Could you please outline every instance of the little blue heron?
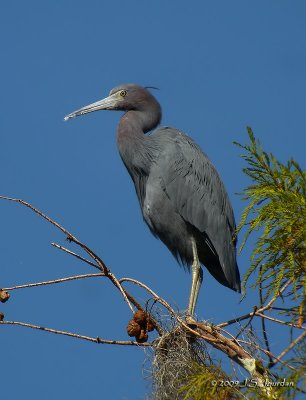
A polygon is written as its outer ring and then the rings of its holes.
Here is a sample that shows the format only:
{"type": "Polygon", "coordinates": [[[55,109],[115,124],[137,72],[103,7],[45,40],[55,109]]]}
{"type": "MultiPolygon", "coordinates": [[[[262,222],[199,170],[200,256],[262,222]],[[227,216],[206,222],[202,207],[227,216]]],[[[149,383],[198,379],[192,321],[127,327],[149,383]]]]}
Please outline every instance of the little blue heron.
{"type": "Polygon", "coordinates": [[[120,155],[134,183],[136,191],[144,219],[153,235],[162,240],[181,265],[192,271],[192,282],[188,307],[188,313],[193,316],[203,276],[201,264],[205,266],[214,278],[223,285],[240,293],[240,277],[236,259],[235,221],[232,208],[224,186],[215,167],[192,139],[178,130],[170,127],[164,127],[146,135],[160,124],[161,116],[161,106],[147,89],[134,84],[125,84],[114,88],[106,98],[86,106],[66,116],[65,120],[98,110],[116,110],[125,112],[118,125],[117,140],[120,155]]]}

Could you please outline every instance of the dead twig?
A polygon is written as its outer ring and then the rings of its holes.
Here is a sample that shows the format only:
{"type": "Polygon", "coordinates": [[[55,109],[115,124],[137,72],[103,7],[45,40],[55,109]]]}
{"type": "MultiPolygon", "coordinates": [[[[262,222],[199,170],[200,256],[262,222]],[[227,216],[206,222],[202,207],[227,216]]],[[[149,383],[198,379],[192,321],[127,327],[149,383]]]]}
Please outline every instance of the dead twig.
{"type": "Polygon", "coordinates": [[[289,326],[293,327],[297,329],[301,329],[306,331],[306,327],[293,324],[289,322],[280,320],[276,318],[268,316],[259,312],[256,312],[256,315],[269,320],[280,324],[289,326]]]}
{"type": "MultiPolygon", "coordinates": [[[[251,323],[253,319],[256,314],[254,312],[253,314],[249,319],[245,325],[241,328],[235,337],[236,340],[245,330],[251,323]]],[[[257,308],[257,307],[255,305],[254,310],[255,312],[257,308]]]]}
{"type": "Polygon", "coordinates": [[[125,282],[130,282],[135,284],[143,288],[149,292],[155,300],[165,307],[170,313],[173,316],[177,317],[177,315],[173,309],[164,299],[159,296],[151,289],[148,286],[141,282],[135,279],[129,278],[121,278],[119,281],[120,283],[125,282]]]}
{"type": "Polygon", "coordinates": [[[255,315],[258,315],[264,311],[271,308],[272,304],[277,300],[277,298],[281,296],[283,292],[284,292],[291,282],[291,280],[288,280],[282,287],[279,291],[277,295],[273,296],[273,297],[265,306],[258,308],[252,312],[243,315],[239,317],[235,318],[223,323],[221,323],[217,325],[216,326],[220,328],[223,327],[230,325],[243,320],[251,317],[255,315]]]}
{"type": "Polygon", "coordinates": [[[100,270],[100,267],[94,263],[81,256],[76,253],[75,253],[68,249],[56,243],[52,242],[51,245],[69,254],[92,266],[100,270]]]}
{"type": "Polygon", "coordinates": [[[103,276],[106,276],[102,273],[98,273],[94,274],[86,274],[73,276],[69,277],[61,278],[53,280],[41,282],[25,284],[23,285],[19,285],[12,287],[6,288],[2,288],[2,290],[9,291],[20,289],[35,287],[52,284],[61,283],[74,280],[88,278],[103,276]]]}
{"type": "Polygon", "coordinates": [[[104,274],[114,285],[121,293],[123,297],[130,309],[133,314],[134,310],[131,303],[126,295],[126,294],[118,280],[111,272],[101,258],[97,255],[86,245],[79,240],[73,235],[65,228],[29,203],[21,199],[4,196],[0,196],[0,199],[2,199],[18,203],[23,205],[30,209],[35,213],[44,219],[57,228],[68,237],[66,238],[71,242],[73,242],[80,247],[94,260],[98,267],[104,274]]]}
{"type": "Polygon", "coordinates": [[[47,332],[72,337],[78,339],[84,340],[100,344],[123,345],[131,346],[144,347],[148,347],[153,346],[149,343],[140,343],[133,341],[108,340],[97,337],[95,338],[87,336],[59,330],[54,329],[35,325],[27,323],[15,321],[0,321],[0,325],[16,325],[47,332]]]}
{"type": "Polygon", "coordinates": [[[304,339],[306,335],[306,331],[305,331],[298,337],[293,341],[290,344],[290,345],[279,354],[272,363],[269,364],[269,368],[271,368],[277,364],[277,362],[281,362],[281,358],[285,356],[297,343],[304,339]]]}
{"type": "Polygon", "coordinates": [[[243,343],[249,346],[252,346],[256,348],[265,354],[269,357],[273,358],[287,367],[292,370],[297,371],[297,369],[280,359],[279,358],[279,357],[274,355],[273,353],[268,351],[265,349],[254,343],[249,342],[242,340],[239,339],[238,341],[239,343],[243,343]]]}

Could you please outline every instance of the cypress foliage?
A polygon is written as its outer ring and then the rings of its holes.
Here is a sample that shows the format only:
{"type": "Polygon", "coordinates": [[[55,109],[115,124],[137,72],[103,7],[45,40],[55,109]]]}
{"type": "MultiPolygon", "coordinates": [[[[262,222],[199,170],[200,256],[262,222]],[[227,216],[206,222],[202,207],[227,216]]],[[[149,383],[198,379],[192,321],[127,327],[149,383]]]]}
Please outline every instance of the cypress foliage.
{"type": "Polygon", "coordinates": [[[266,153],[255,138],[251,128],[247,128],[251,144],[244,145],[234,142],[246,152],[242,156],[248,164],[243,170],[252,180],[252,184],[244,189],[242,196],[248,203],[243,213],[237,229],[238,233],[244,227],[248,228],[240,249],[241,251],[249,235],[255,231],[259,233],[251,258],[251,265],[244,277],[243,282],[244,289],[252,273],[256,274],[256,279],[253,287],[261,287],[263,291],[263,301],[267,300],[271,295],[277,295],[281,286],[290,279],[292,289],[288,295],[294,303],[284,314],[296,323],[301,325],[304,321],[305,314],[306,284],[306,173],[302,171],[297,162],[292,159],[285,164],[280,163],[271,153],[266,153]]]}

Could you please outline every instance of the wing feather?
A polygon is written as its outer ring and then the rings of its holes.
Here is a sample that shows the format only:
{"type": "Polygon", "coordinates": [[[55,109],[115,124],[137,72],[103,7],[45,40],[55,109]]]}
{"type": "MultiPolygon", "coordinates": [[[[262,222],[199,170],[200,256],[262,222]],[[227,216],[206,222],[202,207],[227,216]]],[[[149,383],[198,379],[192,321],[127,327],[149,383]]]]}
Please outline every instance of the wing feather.
{"type": "Polygon", "coordinates": [[[199,230],[212,244],[219,258],[221,266],[227,278],[232,281],[236,267],[236,249],[233,240],[235,228],[235,222],[232,208],[225,188],[216,169],[208,158],[196,144],[187,136],[172,128],[162,128],[154,134],[159,140],[163,139],[164,150],[161,151],[156,163],[162,187],[174,206],[177,213],[181,215],[184,220],[199,230]]]}

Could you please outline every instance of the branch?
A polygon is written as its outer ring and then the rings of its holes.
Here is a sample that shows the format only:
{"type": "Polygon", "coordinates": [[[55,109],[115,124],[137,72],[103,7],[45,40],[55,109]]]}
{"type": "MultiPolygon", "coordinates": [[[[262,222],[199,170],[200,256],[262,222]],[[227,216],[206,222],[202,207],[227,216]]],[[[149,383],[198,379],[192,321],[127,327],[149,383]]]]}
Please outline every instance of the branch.
{"type": "Polygon", "coordinates": [[[89,274],[77,275],[75,276],[62,278],[53,280],[35,283],[20,285],[8,288],[3,288],[1,289],[7,291],[11,291],[13,290],[27,288],[40,286],[53,284],[60,283],[67,281],[88,278],[92,277],[105,276],[103,273],[97,273],[95,274],[89,274]]]}
{"type": "Polygon", "coordinates": [[[239,339],[238,341],[241,343],[247,344],[249,346],[253,346],[265,354],[272,358],[273,358],[279,362],[280,362],[284,365],[290,369],[294,371],[296,371],[298,370],[294,367],[290,365],[284,361],[280,359],[272,353],[268,351],[267,350],[262,348],[258,345],[254,343],[249,342],[242,340],[239,339]]]}
{"type": "Polygon", "coordinates": [[[221,334],[217,326],[213,326],[209,324],[192,321],[191,324],[195,327],[194,331],[207,342],[211,344],[212,346],[226,354],[229,358],[237,363],[245,369],[257,383],[257,384],[266,395],[270,396],[272,388],[266,387],[265,383],[268,376],[267,372],[254,357],[250,354],[239,344],[235,338],[233,340],[228,338],[221,334]]]}
{"type": "Polygon", "coordinates": [[[169,311],[171,315],[176,316],[176,314],[172,307],[162,298],[159,296],[151,289],[146,285],[143,283],[135,279],[129,278],[122,278],[118,281],[121,283],[127,281],[125,282],[130,282],[135,284],[143,288],[149,292],[157,302],[158,302],[162,305],[169,311]]]}
{"type": "MultiPolygon", "coordinates": [[[[268,339],[267,333],[266,331],[265,320],[262,316],[261,321],[262,329],[262,333],[265,343],[266,349],[269,353],[271,352],[268,339]]],[[[260,306],[263,307],[263,303],[262,288],[262,280],[260,280],[259,285],[259,290],[260,306]]],[[[273,361],[273,360],[269,354],[269,366],[273,361]]],[[[259,269],[261,275],[262,270],[262,266],[261,264],[259,269]]],[[[264,312],[263,310],[262,313],[264,312]]]]}
{"type": "Polygon", "coordinates": [[[259,315],[264,311],[270,308],[271,308],[272,304],[277,300],[277,298],[281,296],[283,292],[284,292],[291,282],[291,280],[288,280],[279,291],[278,294],[274,295],[272,299],[266,304],[268,305],[258,308],[258,306],[254,306],[254,311],[236,318],[230,320],[226,322],[216,325],[216,327],[220,327],[219,328],[227,326],[243,320],[254,316],[255,315],[259,315]]]}
{"type": "Polygon", "coordinates": [[[276,365],[277,362],[281,362],[281,358],[285,356],[294,346],[306,336],[306,331],[305,331],[298,337],[293,341],[292,341],[290,345],[285,349],[276,357],[275,356],[275,361],[271,362],[270,362],[268,367],[271,368],[276,365]]]}
{"type": "Polygon", "coordinates": [[[92,266],[100,270],[100,267],[94,263],[89,260],[88,260],[81,256],[62,246],[52,242],[51,245],[69,254],[92,266]]]}
{"type": "MultiPolygon", "coordinates": [[[[235,337],[236,340],[245,330],[251,323],[255,315],[256,307],[255,305],[254,310],[254,312],[252,316],[251,316],[247,322],[239,331],[235,337]]],[[[221,330],[220,326],[219,327],[221,330]]]]}
{"type": "MultiPolygon", "coordinates": [[[[102,273],[94,274],[89,274],[18,286],[6,289],[11,290],[62,282],[75,279],[80,279],[88,277],[104,276],[108,278],[120,292],[133,314],[134,312],[132,304],[138,309],[142,310],[141,306],[122,286],[122,282],[129,282],[138,285],[147,291],[154,299],[157,302],[167,309],[170,315],[185,329],[195,337],[201,338],[214,347],[222,352],[245,369],[263,390],[266,394],[270,393],[271,388],[265,388],[264,383],[268,376],[267,370],[262,366],[260,361],[255,359],[248,351],[241,346],[242,341],[237,341],[237,339],[225,331],[229,337],[224,336],[220,331],[224,327],[248,318],[250,319],[242,329],[239,334],[250,324],[253,317],[257,316],[301,329],[306,329],[299,326],[281,321],[263,314],[264,311],[272,308],[272,304],[277,300],[291,283],[289,279],[264,307],[261,303],[260,308],[254,306],[254,311],[216,326],[206,323],[200,323],[189,317],[187,322],[179,315],[174,310],[169,304],[146,285],[139,281],[129,278],[123,278],[119,280],[115,277],[107,267],[101,258],[97,255],[86,245],[80,241],[66,229],[30,204],[22,200],[4,196],[0,196],[0,199],[3,199],[19,203],[29,208],[34,212],[64,233],[69,241],[73,242],[84,250],[94,262],[90,261],[66,248],[55,243],[52,243],[53,246],[75,257],[100,270],[102,273]]],[[[118,345],[153,346],[149,343],[140,343],[132,341],[126,341],[106,340],[53,329],[16,321],[2,321],[0,324],[17,325],[72,337],[97,343],[114,344],[118,345]]],[[[278,361],[285,363],[279,358],[284,356],[294,345],[292,344],[277,358],[270,351],[259,348],[256,344],[248,343],[250,345],[257,347],[271,358],[272,357],[278,361]]],[[[156,324],[155,326],[159,334],[163,334],[162,329],[156,324]]],[[[297,339],[295,344],[304,337],[304,334],[297,339]]]]}
{"type": "Polygon", "coordinates": [[[97,255],[86,245],[80,241],[65,228],[55,221],[37,209],[29,203],[21,199],[13,198],[5,196],[0,196],[0,199],[8,200],[9,201],[16,202],[25,206],[29,208],[34,212],[64,233],[69,241],[73,242],[83,249],[95,262],[98,266],[98,267],[104,274],[114,285],[121,293],[123,297],[130,309],[133,314],[134,310],[121,285],[117,279],[110,271],[105,264],[101,258],[97,255]]]}
{"type": "Polygon", "coordinates": [[[0,325],[16,325],[34,329],[40,330],[51,333],[58,334],[88,341],[100,344],[123,345],[143,347],[149,347],[153,346],[149,343],[140,343],[132,341],[128,341],[110,340],[102,339],[98,337],[95,338],[69,332],[57,330],[56,329],[48,328],[27,323],[20,322],[16,321],[0,321],[0,325]]]}
{"type": "MultiPolygon", "coordinates": [[[[217,349],[221,351],[249,372],[250,374],[256,381],[260,387],[264,387],[264,382],[266,378],[265,374],[257,368],[256,361],[246,350],[239,345],[235,338],[229,339],[220,333],[218,327],[214,327],[206,323],[199,323],[190,318],[186,321],[182,319],[164,299],[160,297],[151,289],[143,283],[131,278],[122,278],[119,283],[128,282],[136,284],[148,291],[152,295],[155,300],[165,307],[176,320],[188,331],[194,336],[201,338],[217,349]]],[[[229,336],[233,336],[227,332],[226,332],[229,336]]]]}
{"type": "Polygon", "coordinates": [[[261,316],[259,317],[265,318],[274,322],[278,322],[277,323],[293,327],[297,329],[301,329],[306,331],[306,327],[301,326],[284,321],[277,319],[273,317],[270,317],[259,312],[256,312],[256,315],[261,316]]]}
{"type": "MultiPolygon", "coordinates": [[[[119,280],[120,284],[124,282],[129,282],[137,285],[141,287],[150,293],[153,297],[155,301],[160,303],[162,305],[169,311],[171,315],[176,317],[176,313],[175,312],[172,308],[164,299],[160,297],[151,289],[148,286],[141,282],[137,280],[130,278],[122,278],[119,280]]],[[[154,322],[154,327],[161,337],[164,333],[163,329],[160,326],[155,319],[150,316],[150,317],[154,322]]],[[[140,304],[137,308],[141,310],[143,310],[140,304]]]]}

